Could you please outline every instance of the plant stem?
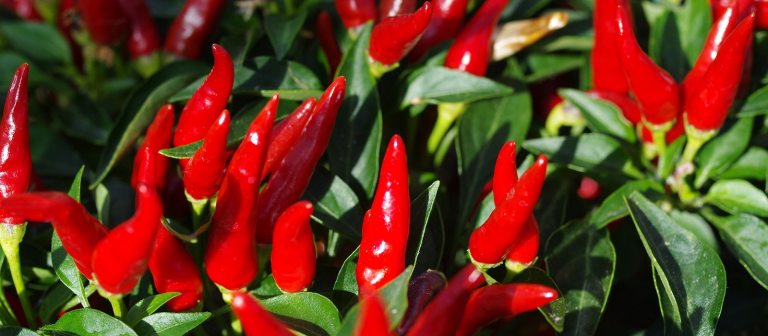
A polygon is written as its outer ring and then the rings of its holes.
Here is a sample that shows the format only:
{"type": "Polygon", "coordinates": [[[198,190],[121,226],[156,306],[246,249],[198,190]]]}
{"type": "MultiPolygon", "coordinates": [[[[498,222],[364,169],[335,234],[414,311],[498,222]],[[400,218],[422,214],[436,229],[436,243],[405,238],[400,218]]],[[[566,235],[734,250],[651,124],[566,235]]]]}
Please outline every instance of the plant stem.
{"type": "Polygon", "coordinates": [[[445,103],[438,105],[438,109],[437,120],[428,140],[427,147],[429,153],[434,155],[444,137],[454,122],[466,109],[466,103],[445,103]]]}
{"type": "Polygon", "coordinates": [[[109,300],[112,307],[113,313],[115,317],[122,320],[124,318],[126,311],[126,307],[123,301],[121,296],[115,295],[104,295],[102,292],[102,296],[106,297],[109,300]]]}
{"type": "Polygon", "coordinates": [[[21,269],[21,264],[19,252],[19,246],[25,233],[26,227],[26,223],[22,224],[6,224],[4,222],[0,228],[0,244],[8,262],[15,289],[21,303],[23,311],[29,327],[36,328],[36,323],[31,304],[30,304],[21,269]]]}

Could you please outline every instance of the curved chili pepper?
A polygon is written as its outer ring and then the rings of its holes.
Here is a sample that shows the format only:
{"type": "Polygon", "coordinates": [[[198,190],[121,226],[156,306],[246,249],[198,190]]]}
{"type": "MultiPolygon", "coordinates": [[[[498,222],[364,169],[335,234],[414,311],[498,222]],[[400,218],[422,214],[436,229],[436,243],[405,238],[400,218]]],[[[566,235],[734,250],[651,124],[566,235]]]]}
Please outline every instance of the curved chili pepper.
{"type": "MultiPolygon", "coordinates": [[[[5,198],[18,193],[26,192],[29,187],[32,173],[32,162],[29,144],[28,107],[28,77],[29,65],[25,63],[18,67],[12,79],[6,95],[2,118],[0,125],[0,171],[0,197],[5,198]]],[[[19,224],[24,222],[23,218],[5,217],[0,217],[0,223],[19,224]]]]}
{"type": "Polygon", "coordinates": [[[316,98],[309,98],[298,107],[284,120],[278,123],[274,126],[267,153],[267,157],[262,174],[262,180],[274,171],[294,145],[301,135],[315,108],[316,102],[316,98]]]}
{"type": "MultiPolygon", "coordinates": [[[[595,90],[613,92],[619,94],[627,94],[629,91],[629,85],[625,76],[619,51],[616,40],[618,33],[616,25],[614,21],[615,17],[615,11],[618,5],[616,0],[595,0],[595,10],[593,18],[594,34],[594,45],[591,54],[592,76],[593,86],[595,90]]],[[[631,15],[628,15],[631,23],[631,15]]]]}
{"type": "Polygon", "coordinates": [[[474,290],[467,303],[456,335],[474,335],[481,327],[499,319],[507,319],[543,306],[558,298],[557,291],[549,287],[536,284],[497,284],[474,290]]]}
{"type": "Polygon", "coordinates": [[[186,249],[181,241],[161,225],[158,230],[153,250],[149,262],[149,267],[155,287],[159,293],[176,292],[181,294],[167,303],[166,307],[172,311],[177,312],[191,310],[199,306],[202,301],[203,289],[203,283],[195,261],[186,249]]]}
{"type": "Polygon", "coordinates": [[[361,291],[365,289],[379,289],[400,274],[405,269],[405,259],[410,223],[410,200],[408,188],[408,171],[406,150],[402,138],[398,135],[394,135],[391,139],[383,159],[378,184],[370,210],[366,213],[366,217],[363,222],[359,256],[356,271],[356,278],[361,291]]]}
{"type": "Polygon", "coordinates": [[[450,48],[446,57],[444,65],[449,68],[459,70],[473,74],[477,76],[485,76],[490,57],[491,40],[494,30],[503,10],[510,0],[487,0],[482,5],[478,11],[461,31],[453,44],[450,48]]]}
{"type": "Polygon", "coordinates": [[[407,333],[408,336],[452,335],[456,330],[460,323],[465,306],[468,301],[473,290],[480,287],[485,283],[485,279],[482,273],[476,269],[474,265],[468,264],[452,277],[444,289],[440,291],[436,297],[428,304],[426,308],[420,315],[411,329],[407,333]]]}
{"type": "Polygon", "coordinates": [[[513,141],[507,141],[502,147],[497,156],[495,163],[492,181],[492,188],[495,206],[499,206],[506,200],[508,195],[513,189],[518,180],[516,162],[516,143],[513,141]]]}
{"type": "Polygon", "coordinates": [[[503,202],[494,210],[484,224],[475,230],[470,237],[469,246],[469,254],[473,261],[484,266],[498,264],[507,255],[521,235],[525,226],[529,222],[538,199],[546,176],[547,158],[541,154],[534,163],[522,176],[503,202]]]}
{"type": "Polygon", "coordinates": [[[732,33],[724,41],[716,58],[711,64],[699,83],[692,87],[685,99],[685,105],[684,114],[686,123],[696,130],[701,131],[709,131],[719,129],[722,125],[736,96],[742,78],[745,54],[752,43],[752,35],[755,16],[753,12],[741,21],[732,33]]]}
{"type": "Polygon", "coordinates": [[[153,121],[147,129],[146,135],[134,161],[131,183],[133,187],[137,187],[141,183],[156,187],[159,191],[165,187],[167,180],[166,176],[170,162],[169,158],[159,153],[159,150],[170,147],[173,134],[173,126],[175,117],[173,105],[167,104],[159,109],[153,121]],[[153,164],[155,172],[150,174],[142,175],[145,171],[142,167],[149,164],[143,160],[147,158],[140,154],[147,147],[154,155],[147,157],[155,162],[153,164]]]}
{"type": "Polygon", "coordinates": [[[391,17],[411,13],[415,11],[416,7],[416,0],[381,0],[379,4],[379,20],[381,21],[388,17],[391,17]]]}
{"type": "Polygon", "coordinates": [[[129,24],[127,16],[120,5],[119,0],[78,0],[77,5],[83,22],[92,40],[98,44],[105,45],[111,45],[120,43],[127,36],[129,29],[129,24]]]}
{"type": "Polygon", "coordinates": [[[161,46],[159,34],[146,4],[144,0],[119,0],[121,7],[128,19],[130,27],[130,35],[127,41],[127,47],[131,58],[135,59],[152,54],[160,50],[161,46]]]}
{"type": "Polygon", "coordinates": [[[342,57],[342,53],[336,38],[331,17],[327,11],[322,11],[318,16],[315,25],[315,29],[320,46],[328,61],[330,68],[330,73],[335,74],[342,57]]]}
{"type": "MultiPolygon", "coordinates": [[[[214,64],[210,73],[206,79],[190,98],[181,113],[174,135],[174,146],[184,145],[201,140],[226,106],[232,90],[234,74],[234,67],[229,53],[218,44],[214,44],[212,48],[214,64]]],[[[187,164],[184,159],[182,165],[187,164]]]]}
{"type": "Polygon", "coordinates": [[[25,20],[30,21],[43,21],[43,19],[39,12],[35,6],[35,0],[10,0],[0,4],[4,5],[10,9],[19,17],[25,20]]]}
{"type": "Polygon", "coordinates": [[[87,211],[84,206],[63,192],[26,192],[12,195],[4,199],[0,199],[0,216],[22,218],[22,221],[50,222],[61,239],[63,247],[72,257],[81,273],[92,280],[92,256],[97,244],[107,235],[108,229],[87,211]]]}
{"type": "Polygon", "coordinates": [[[386,311],[386,309],[378,296],[374,293],[365,297],[360,303],[360,312],[357,318],[357,321],[353,335],[360,336],[385,336],[394,335],[394,333],[389,330],[390,325],[386,311]]]}
{"type": "Polygon", "coordinates": [[[219,193],[216,209],[214,213],[205,254],[205,266],[208,276],[214,283],[231,290],[243,288],[253,280],[258,270],[258,261],[255,252],[254,236],[256,228],[257,199],[261,173],[266,155],[268,142],[276,113],[279,97],[275,94],[251,124],[248,132],[233,156],[227,170],[219,193]]]}
{"type": "Polygon", "coordinates": [[[371,33],[370,44],[368,49],[370,58],[374,61],[386,66],[394,64],[400,61],[416,44],[429,23],[432,13],[432,6],[428,0],[415,12],[411,14],[405,14],[382,19],[381,22],[375,25],[371,33]]]}
{"type": "Polygon", "coordinates": [[[298,140],[277,167],[264,188],[259,195],[260,206],[257,221],[256,242],[260,244],[271,244],[274,224],[278,216],[287,208],[298,200],[306,189],[317,164],[329,143],[339,109],[344,98],[346,89],[346,81],[344,77],[338,77],[324,92],[298,140]]]}
{"type": "Polygon", "coordinates": [[[177,57],[184,58],[195,59],[199,57],[204,42],[215,26],[221,13],[227,2],[224,0],[187,0],[170,27],[166,36],[164,47],[165,51],[177,57]]]}
{"type": "Polygon", "coordinates": [[[410,53],[410,57],[415,60],[419,60],[431,49],[435,46],[443,42],[454,38],[460,31],[466,12],[467,0],[432,0],[433,8],[433,14],[429,24],[418,43],[410,53]]]}
{"type": "Polygon", "coordinates": [[[375,3],[373,0],[335,0],[335,6],[339,14],[344,25],[348,29],[354,29],[364,24],[369,21],[375,21],[377,15],[377,11],[375,3]]]}
{"type": "Polygon", "coordinates": [[[672,76],[653,62],[643,51],[638,44],[631,21],[629,8],[626,0],[617,0],[615,11],[616,18],[614,22],[617,26],[617,32],[616,43],[621,56],[622,66],[631,90],[642,108],[643,119],[649,126],[660,127],[672,127],[681,105],[680,98],[680,89],[672,76]]]}
{"type": "Polygon", "coordinates": [[[446,284],[446,279],[440,272],[432,270],[427,270],[410,281],[407,293],[408,295],[408,302],[407,309],[404,315],[401,323],[397,330],[399,334],[404,335],[411,327],[421,313],[429,303],[439,292],[446,284]]]}
{"type": "Polygon", "coordinates": [[[137,207],[135,215],[109,232],[97,245],[92,255],[92,264],[94,276],[100,287],[110,294],[125,294],[131,292],[146,271],[155,242],[155,238],[162,219],[162,202],[154,187],[141,184],[137,187],[137,207]]]}
{"type": "Polygon", "coordinates": [[[294,334],[270,313],[262,308],[257,299],[247,292],[237,291],[233,293],[232,304],[232,310],[240,321],[244,331],[247,336],[291,336],[294,334]]]}
{"type": "Polygon", "coordinates": [[[283,291],[291,293],[302,291],[309,287],[315,276],[316,262],[316,255],[313,235],[310,224],[310,217],[313,211],[312,203],[305,201],[301,201],[286,209],[276,222],[273,235],[273,246],[271,254],[271,264],[273,276],[278,287],[283,291]]]}
{"type": "Polygon", "coordinates": [[[184,171],[183,179],[186,193],[189,198],[196,200],[201,200],[210,198],[218,191],[225,169],[226,162],[228,157],[227,152],[227,139],[230,123],[229,112],[225,109],[211,127],[206,136],[202,145],[189,160],[184,171]]]}

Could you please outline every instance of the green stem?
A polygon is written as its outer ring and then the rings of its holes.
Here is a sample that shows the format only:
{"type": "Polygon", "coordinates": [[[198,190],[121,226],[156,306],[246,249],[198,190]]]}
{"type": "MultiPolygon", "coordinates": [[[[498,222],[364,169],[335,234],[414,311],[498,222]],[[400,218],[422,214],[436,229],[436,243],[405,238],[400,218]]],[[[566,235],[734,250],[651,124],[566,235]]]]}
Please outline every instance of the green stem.
{"type": "Polygon", "coordinates": [[[192,198],[187,195],[187,199],[191,204],[193,213],[192,214],[193,227],[195,231],[204,224],[205,217],[209,199],[196,200],[192,198]]]}
{"type": "Polygon", "coordinates": [[[656,147],[658,156],[661,157],[665,156],[666,152],[667,152],[666,137],[666,131],[652,131],[652,136],[654,144],[656,147]]]}
{"type": "Polygon", "coordinates": [[[4,224],[0,228],[0,245],[8,261],[9,267],[16,292],[20,300],[22,307],[28,326],[32,328],[36,328],[36,322],[32,307],[30,303],[28,295],[21,270],[21,264],[19,252],[19,246],[25,233],[26,227],[26,223],[22,224],[4,224]]]}
{"type": "Polygon", "coordinates": [[[109,300],[115,317],[121,320],[124,318],[126,311],[126,306],[122,299],[122,297],[117,295],[107,295],[101,294],[109,300]]]}
{"type": "Polygon", "coordinates": [[[707,140],[707,139],[701,137],[693,136],[689,136],[683,154],[681,164],[693,163],[694,158],[703,145],[707,140]]]}
{"type": "MultiPolygon", "coordinates": [[[[0,320],[6,325],[12,324],[17,325],[19,324],[16,317],[11,309],[4,292],[0,290],[0,320]]],[[[0,264],[1,266],[1,261],[0,264]]]]}
{"type": "Polygon", "coordinates": [[[444,137],[454,122],[466,109],[466,103],[445,103],[438,105],[438,110],[437,119],[434,127],[429,137],[427,145],[428,152],[433,155],[434,155],[444,137]]]}

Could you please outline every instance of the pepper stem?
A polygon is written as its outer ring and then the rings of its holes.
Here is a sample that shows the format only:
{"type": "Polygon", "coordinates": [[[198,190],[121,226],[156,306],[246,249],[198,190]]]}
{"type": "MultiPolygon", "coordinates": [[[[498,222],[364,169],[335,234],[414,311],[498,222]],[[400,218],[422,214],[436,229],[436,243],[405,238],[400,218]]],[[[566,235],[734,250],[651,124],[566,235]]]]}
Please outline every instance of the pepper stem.
{"type": "Polygon", "coordinates": [[[375,60],[369,56],[368,60],[370,72],[373,77],[377,79],[381,77],[386,73],[395,69],[400,66],[398,61],[392,64],[387,65],[375,60]]]}
{"type": "Polygon", "coordinates": [[[122,299],[122,297],[118,295],[106,295],[102,293],[102,296],[106,297],[109,300],[115,317],[121,320],[124,318],[126,311],[126,306],[122,299]]]}
{"type": "Polygon", "coordinates": [[[694,158],[703,145],[708,139],[702,137],[694,136],[689,136],[683,154],[681,164],[689,164],[693,163],[694,158]]]}
{"type": "Polygon", "coordinates": [[[15,289],[21,303],[25,318],[29,327],[36,328],[36,322],[25,285],[21,269],[21,264],[19,252],[19,246],[22,240],[26,230],[26,223],[20,224],[10,224],[2,223],[0,229],[0,244],[8,262],[15,289]]]}
{"type": "Polygon", "coordinates": [[[658,157],[664,157],[667,151],[666,138],[666,130],[653,130],[652,135],[653,141],[657,151],[658,157]]]}
{"type": "Polygon", "coordinates": [[[467,106],[466,103],[444,103],[438,105],[437,116],[437,120],[428,140],[428,152],[433,155],[434,155],[443,139],[455,120],[465,111],[467,106]]]}

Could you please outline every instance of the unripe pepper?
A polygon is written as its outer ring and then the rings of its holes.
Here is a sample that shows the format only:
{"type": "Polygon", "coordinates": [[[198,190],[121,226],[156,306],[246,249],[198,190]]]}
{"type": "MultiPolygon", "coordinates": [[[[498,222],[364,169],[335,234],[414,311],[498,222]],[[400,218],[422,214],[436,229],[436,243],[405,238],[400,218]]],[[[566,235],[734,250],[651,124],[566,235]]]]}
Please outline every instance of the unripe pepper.
{"type": "Polygon", "coordinates": [[[267,157],[262,174],[262,180],[274,171],[282,161],[294,145],[301,135],[315,108],[316,102],[316,98],[308,98],[286,118],[275,125],[270,139],[267,157]]]}
{"type": "Polygon", "coordinates": [[[129,22],[127,17],[118,0],[78,0],[77,5],[83,22],[92,40],[98,44],[105,45],[112,45],[120,43],[127,36],[129,29],[129,22]]]}
{"type": "MultiPolygon", "coordinates": [[[[375,25],[371,33],[370,43],[368,51],[372,63],[381,67],[388,67],[393,66],[403,58],[416,44],[429,23],[432,13],[432,6],[428,0],[415,12],[411,14],[406,14],[385,18],[375,25]]],[[[380,75],[380,73],[375,73],[375,75],[380,75]]]]}
{"type": "Polygon", "coordinates": [[[433,8],[433,14],[429,24],[418,43],[411,52],[410,57],[415,60],[421,59],[430,49],[439,44],[455,37],[459,32],[462,26],[466,12],[467,0],[432,0],[433,8]]]}
{"type": "MultiPolygon", "coordinates": [[[[28,107],[28,77],[29,67],[26,63],[19,66],[14,74],[6,95],[2,118],[0,122],[0,168],[0,197],[5,198],[17,193],[26,192],[29,187],[32,171],[32,162],[29,144],[28,107]]],[[[24,218],[0,217],[0,223],[11,224],[20,224],[24,222],[24,218]]]]}
{"type": "Polygon", "coordinates": [[[230,290],[234,290],[246,287],[256,276],[258,269],[258,262],[255,250],[254,236],[256,228],[257,201],[261,173],[266,155],[268,142],[275,117],[279,99],[276,94],[267,104],[251,124],[247,134],[233,156],[228,167],[219,193],[216,209],[214,213],[205,254],[205,268],[210,279],[218,285],[230,290]]]}
{"type": "Polygon", "coordinates": [[[202,200],[210,198],[218,191],[225,169],[226,162],[228,157],[227,152],[227,139],[230,123],[229,112],[224,110],[209,130],[201,146],[189,160],[184,171],[183,180],[187,197],[193,200],[202,200]]]}
{"type": "Polygon", "coordinates": [[[195,59],[199,57],[203,44],[214,28],[222,11],[228,2],[224,0],[187,0],[181,10],[177,15],[167,33],[164,46],[165,51],[177,57],[184,58],[195,59]]]}
{"type": "Polygon", "coordinates": [[[499,319],[507,319],[543,306],[558,298],[557,291],[549,287],[536,284],[496,284],[475,290],[467,302],[456,336],[470,336],[475,334],[481,327],[499,319]]]}
{"type": "Polygon", "coordinates": [[[487,0],[482,5],[478,11],[461,31],[456,40],[450,48],[446,57],[444,65],[449,68],[464,71],[479,76],[485,76],[490,56],[491,39],[502,12],[510,0],[487,0]]]}
{"type": "Polygon", "coordinates": [[[92,255],[92,264],[94,276],[100,287],[110,294],[129,294],[147,270],[148,264],[155,242],[155,238],[162,219],[163,210],[160,198],[154,187],[141,184],[137,188],[137,206],[135,215],[109,232],[97,245],[92,255]]]}
{"type": "Polygon", "coordinates": [[[381,0],[379,4],[379,20],[381,21],[388,17],[391,17],[411,13],[415,10],[416,6],[416,0],[381,0]]]}
{"type": "Polygon", "coordinates": [[[258,225],[256,235],[256,241],[260,244],[271,244],[274,224],[278,216],[292,204],[297,202],[306,189],[317,164],[329,143],[339,109],[344,98],[346,89],[346,81],[344,77],[338,77],[325,91],[317,103],[316,107],[299,138],[272,174],[266,186],[259,194],[260,206],[257,219],[258,225]]]}
{"type": "Polygon", "coordinates": [[[173,105],[167,104],[159,109],[153,121],[147,129],[145,137],[138,151],[134,164],[131,182],[132,186],[136,187],[141,183],[156,187],[158,190],[162,190],[166,184],[166,176],[171,159],[158,153],[160,149],[170,148],[173,134],[173,126],[175,117],[173,105]],[[154,161],[153,165],[155,171],[146,175],[142,175],[145,171],[142,167],[148,164],[144,159],[150,159],[154,161]],[[146,149],[149,149],[154,155],[147,157],[140,154],[146,149]]]}
{"type": "Polygon", "coordinates": [[[410,200],[408,188],[408,171],[406,150],[402,138],[398,135],[394,135],[390,141],[382,162],[377,189],[370,210],[366,213],[362,228],[362,236],[356,272],[357,281],[361,291],[380,288],[399,275],[405,269],[405,259],[410,223],[410,200]]]}
{"type": "Polygon", "coordinates": [[[320,46],[328,61],[330,68],[330,74],[335,74],[342,57],[342,53],[337,41],[334,31],[331,16],[327,11],[322,11],[317,17],[315,25],[315,32],[320,46]]]}
{"type": "Polygon", "coordinates": [[[151,257],[149,261],[149,267],[155,287],[159,293],[176,292],[181,293],[165,305],[170,310],[176,312],[192,310],[202,302],[203,288],[202,280],[196,263],[184,246],[184,244],[164,227],[159,227],[151,257]]]}
{"type": "Polygon", "coordinates": [[[273,234],[273,246],[271,254],[271,261],[272,273],[277,286],[283,291],[291,293],[302,291],[309,287],[315,276],[316,262],[316,255],[313,235],[310,224],[310,218],[313,211],[312,203],[305,201],[301,201],[286,209],[278,219],[273,234]]]}
{"type": "Polygon", "coordinates": [[[335,6],[341,18],[344,25],[347,29],[355,29],[369,21],[375,21],[377,16],[377,9],[374,0],[335,0],[335,6]]]}
{"type": "Polygon", "coordinates": [[[375,292],[362,299],[360,303],[361,308],[358,316],[353,335],[358,336],[388,336],[395,334],[389,330],[390,328],[389,322],[384,304],[375,292]]]}
{"type": "Polygon", "coordinates": [[[240,321],[244,331],[247,336],[291,336],[295,335],[270,313],[262,308],[257,299],[247,292],[238,291],[233,292],[232,303],[232,310],[240,321]]]}
{"type": "MultiPolygon", "coordinates": [[[[592,77],[594,89],[598,91],[604,91],[627,95],[629,91],[629,85],[625,76],[620,54],[617,45],[617,39],[618,33],[616,25],[614,21],[617,4],[617,0],[595,0],[595,10],[593,18],[594,36],[594,45],[591,53],[592,77]]],[[[629,19],[631,23],[631,15],[629,19]]]]}

